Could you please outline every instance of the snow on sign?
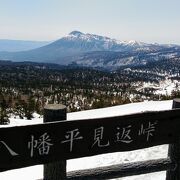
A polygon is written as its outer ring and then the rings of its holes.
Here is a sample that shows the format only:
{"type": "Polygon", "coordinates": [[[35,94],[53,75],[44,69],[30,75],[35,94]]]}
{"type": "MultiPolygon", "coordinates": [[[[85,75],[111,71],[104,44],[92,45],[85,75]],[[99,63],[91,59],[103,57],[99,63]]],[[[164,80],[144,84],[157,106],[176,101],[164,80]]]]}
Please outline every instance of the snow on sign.
{"type": "Polygon", "coordinates": [[[17,127],[0,128],[0,153],[1,157],[0,162],[0,169],[1,171],[38,164],[43,164],[55,161],[76,158],[111,152],[126,151],[138,149],[166,143],[173,143],[178,135],[180,122],[180,110],[169,110],[171,111],[150,112],[116,117],[96,119],[84,120],[65,121],[50,123],[17,127]]]}

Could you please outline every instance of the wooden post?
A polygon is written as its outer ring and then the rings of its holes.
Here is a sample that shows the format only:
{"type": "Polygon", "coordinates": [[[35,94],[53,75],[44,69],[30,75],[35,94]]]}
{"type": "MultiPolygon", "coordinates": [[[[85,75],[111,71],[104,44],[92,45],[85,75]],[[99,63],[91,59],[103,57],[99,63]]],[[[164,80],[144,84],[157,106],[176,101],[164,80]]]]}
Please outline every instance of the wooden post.
{"type": "MultiPolygon", "coordinates": [[[[44,180],[62,180],[66,179],[66,161],[59,161],[57,162],[49,163],[44,165],[44,180]]],[[[66,120],[66,106],[57,104],[48,104],[50,105],[46,105],[44,109],[44,123],[49,122],[59,121],[66,120]]]]}
{"type": "MultiPolygon", "coordinates": [[[[176,168],[173,170],[171,170],[167,171],[166,176],[166,180],[180,180],[180,138],[178,138],[176,143],[172,144],[169,145],[168,155],[172,161],[176,163],[176,168]]],[[[173,103],[172,109],[180,108],[180,99],[175,99],[174,98],[173,103]]]]}

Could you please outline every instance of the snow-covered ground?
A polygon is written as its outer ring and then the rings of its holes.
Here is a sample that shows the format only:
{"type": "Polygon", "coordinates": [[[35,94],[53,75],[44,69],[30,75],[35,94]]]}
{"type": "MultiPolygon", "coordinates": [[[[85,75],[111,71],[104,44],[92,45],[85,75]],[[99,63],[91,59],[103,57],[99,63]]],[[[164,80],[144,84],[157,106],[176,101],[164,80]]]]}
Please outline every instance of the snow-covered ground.
{"type": "MultiPolygon", "coordinates": [[[[127,152],[112,153],[95,156],[70,160],[67,161],[67,171],[82,169],[91,168],[110,165],[115,164],[131,162],[153,159],[163,158],[167,156],[167,150],[169,146],[165,145],[133,151],[127,152]]],[[[149,101],[151,102],[136,103],[100,109],[84,111],[72,113],[68,113],[67,118],[68,120],[81,119],[86,119],[98,117],[105,117],[110,116],[130,114],[138,112],[150,111],[154,110],[158,111],[159,110],[164,110],[171,109],[172,105],[172,101],[149,101]]],[[[0,173],[0,180],[33,180],[42,179],[43,175],[43,165],[38,165],[36,166],[12,170],[0,173]]],[[[154,173],[138,176],[126,177],[120,179],[127,180],[165,180],[165,172],[157,172],[159,173],[154,173]]],[[[10,126],[20,125],[25,124],[34,124],[42,122],[42,118],[35,114],[35,118],[31,121],[27,120],[16,119],[12,117],[10,120],[11,122],[10,126]]]]}
{"type": "MultiPolygon", "coordinates": [[[[139,84],[137,89],[136,87],[136,90],[141,91],[142,91],[146,88],[153,88],[155,90],[154,93],[154,94],[161,95],[171,95],[172,91],[176,91],[179,90],[180,82],[180,81],[174,80],[172,80],[168,78],[165,79],[167,80],[159,81],[158,85],[157,83],[146,82],[145,81],[141,87],[139,84]]],[[[137,84],[135,85],[137,86],[137,84]]]]}
{"type": "Polygon", "coordinates": [[[155,93],[155,94],[170,95],[171,95],[171,94],[173,90],[176,91],[178,90],[176,89],[180,90],[179,89],[180,82],[176,80],[173,80],[173,81],[169,79],[165,79],[167,80],[160,82],[160,87],[155,93]],[[178,88],[177,86],[178,84],[178,88]]]}

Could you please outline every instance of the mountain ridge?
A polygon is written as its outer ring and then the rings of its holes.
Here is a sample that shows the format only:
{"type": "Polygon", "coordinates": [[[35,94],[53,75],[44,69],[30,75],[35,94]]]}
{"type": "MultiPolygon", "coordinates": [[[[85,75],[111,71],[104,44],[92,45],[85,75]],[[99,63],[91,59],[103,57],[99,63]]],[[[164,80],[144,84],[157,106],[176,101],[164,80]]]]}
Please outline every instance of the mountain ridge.
{"type": "Polygon", "coordinates": [[[0,52],[0,60],[25,61],[39,62],[52,63],[56,63],[64,65],[73,64],[80,66],[107,66],[107,67],[127,65],[128,64],[137,64],[146,63],[146,58],[156,60],[163,58],[158,54],[164,51],[166,56],[172,56],[172,54],[177,54],[179,57],[180,46],[176,45],[149,44],[132,40],[130,41],[121,41],[104,36],[94,35],[96,34],[83,33],[79,31],[72,31],[67,35],[51,43],[41,47],[34,49],[26,51],[18,52],[0,52]],[[127,57],[129,58],[124,58],[124,56],[127,57]],[[93,57],[96,55],[96,58],[93,57]],[[170,51],[170,53],[166,53],[170,51]],[[141,57],[144,56],[144,58],[141,57]]]}

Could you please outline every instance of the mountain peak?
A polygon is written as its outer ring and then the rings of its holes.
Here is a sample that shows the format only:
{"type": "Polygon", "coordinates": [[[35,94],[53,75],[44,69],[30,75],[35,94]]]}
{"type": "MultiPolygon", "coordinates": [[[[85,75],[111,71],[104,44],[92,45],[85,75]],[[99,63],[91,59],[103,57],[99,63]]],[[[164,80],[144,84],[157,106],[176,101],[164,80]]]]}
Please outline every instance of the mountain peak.
{"type": "Polygon", "coordinates": [[[69,35],[73,35],[76,36],[84,34],[83,33],[79,31],[73,31],[69,33],[69,35]]]}

